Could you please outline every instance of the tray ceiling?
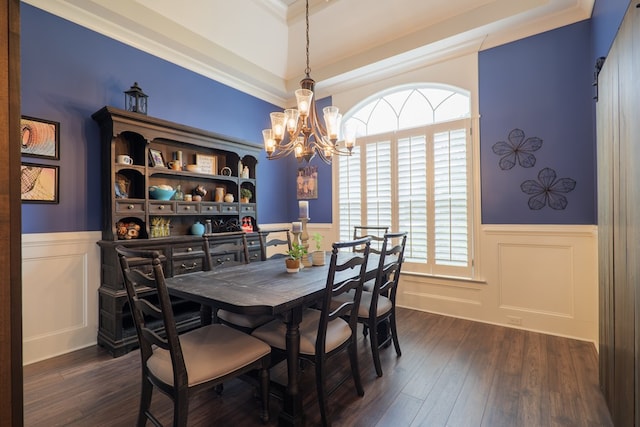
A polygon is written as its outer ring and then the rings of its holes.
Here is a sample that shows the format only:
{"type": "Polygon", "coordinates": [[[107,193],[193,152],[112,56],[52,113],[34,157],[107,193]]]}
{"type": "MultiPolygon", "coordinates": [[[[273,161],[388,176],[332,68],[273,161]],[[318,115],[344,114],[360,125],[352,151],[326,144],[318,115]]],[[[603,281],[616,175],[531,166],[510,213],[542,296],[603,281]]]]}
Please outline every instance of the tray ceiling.
{"type": "MultiPolygon", "coordinates": [[[[276,104],[285,105],[292,91],[303,76],[305,67],[305,1],[299,0],[191,0],[182,3],[171,0],[21,0],[29,4],[276,104]]],[[[590,18],[594,0],[310,0],[310,69],[320,95],[335,85],[389,72],[397,67],[417,66],[456,52],[476,51],[590,18]]]]}

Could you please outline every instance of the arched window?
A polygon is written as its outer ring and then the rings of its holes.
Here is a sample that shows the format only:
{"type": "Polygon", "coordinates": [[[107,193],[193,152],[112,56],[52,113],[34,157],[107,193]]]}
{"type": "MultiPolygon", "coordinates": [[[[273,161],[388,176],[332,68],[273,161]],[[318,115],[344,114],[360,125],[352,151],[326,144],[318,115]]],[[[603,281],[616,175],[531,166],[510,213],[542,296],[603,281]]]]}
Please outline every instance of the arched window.
{"type": "Polygon", "coordinates": [[[352,238],[354,225],[378,225],[389,226],[390,230],[409,231],[409,236],[405,253],[408,270],[432,274],[471,277],[471,175],[471,104],[468,92],[455,87],[431,84],[416,84],[393,88],[369,97],[350,110],[345,116],[345,126],[355,126],[357,130],[357,143],[352,156],[340,156],[336,160],[338,171],[339,222],[341,239],[352,238]]]}

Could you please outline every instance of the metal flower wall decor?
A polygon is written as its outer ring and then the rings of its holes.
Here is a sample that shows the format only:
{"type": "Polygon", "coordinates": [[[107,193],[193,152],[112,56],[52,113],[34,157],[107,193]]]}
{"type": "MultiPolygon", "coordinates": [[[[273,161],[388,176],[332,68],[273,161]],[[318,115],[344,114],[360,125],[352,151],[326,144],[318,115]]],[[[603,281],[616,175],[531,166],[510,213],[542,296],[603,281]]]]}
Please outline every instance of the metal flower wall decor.
{"type": "Polygon", "coordinates": [[[525,139],[525,132],[516,128],[511,131],[508,136],[508,142],[504,141],[499,141],[492,146],[492,149],[495,154],[502,156],[499,162],[499,167],[503,170],[507,170],[512,169],[518,162],[521,167],[528,168],[535,166],[536,158],[532,153],[542,147],[543,140],[537,137],[530,137],[525,139]]]}
{"type": "MultiPolygon", "coordinates": [[[[522,192],[531,195],[528,201],[528,205],[531,210],[540,210],[547,205],[554,210],[564,210],[568,204],[568,199],[562,194],[573,191],[576,186],[576,181],[570,178],[563,178],[557,179],[556,171],[547,166],[538,172],[538,180],[525,180],[520,186],[522,192]]],[[[493,152],[501,157],[498,164],[501,170],[510,170],[517,164],[524,168],[534,167],[537,159],[533,153],[541,148],[543,144],[543,139],[536,137],[525,138],[525,134],[523,130],[515,128],[509,132],[508,141],[498,141],[492,147],[493,152]]]]}
{"type": "Polygon", "coordinates": [[[544,168],[538,174],[538,181],[532,180],[524,181],[520,186],[522,191],[527,194],[532,195],[528,201],[529,208],[533,210],[539,210],[547,205],[553,209],[558,210],[564,210],[568,204],[567,198],[561,193],[567,193],[573,190],[576,185],[576,181],[570,178],[563,178],[557,179],[556,171],[550,168],[544,168]]]}

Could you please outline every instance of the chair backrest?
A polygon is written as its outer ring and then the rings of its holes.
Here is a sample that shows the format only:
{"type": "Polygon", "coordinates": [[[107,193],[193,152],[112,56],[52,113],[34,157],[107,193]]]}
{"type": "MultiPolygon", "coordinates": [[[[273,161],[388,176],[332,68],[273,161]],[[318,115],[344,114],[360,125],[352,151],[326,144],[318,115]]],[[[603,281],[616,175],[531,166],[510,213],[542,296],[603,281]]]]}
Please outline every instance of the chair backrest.
{"type": "MultiPolygon", "coordinates": [[[[383,239],[384,234],[388,232],[389,226],[370,226],[363,225],[359,226],[354,226],[353,240],[369,237],[371,240],[371,252],[379,254],[383,239]]],[[[354,248],[354,252],[360,252],[364,251],[362,246],[354,248]]]]}
{"type": "Polygon", "coordinates": [[[205,234],[204,239],[208,241],[209,259],[209,264],[212,269],[220,268],[240,264],[248,264],[250,260],[247,240],[245,232],[226,232],[222,233],[205,234]]]}
{"type": "Polygon", "coordinates": [[[331,321],[348,316],[351,329],[354,335],[357,327],[357,313],[363,288],[370,248],[370,237],[351,241],[333,243],[329,269],[316,342],[316,354],[324,353],[324,346],[328,325],[331,321]],[[340,304],[332,304],[333,298],[353,290],[354,297],[340,304]],[[358,246],[363,246],[363,252],[354,252],[353,249],[358,246]]]}
{"type": "Polygon", "coordinates": [[[281,229],[265,230],[259,232],[261,252],[262,260],[265,260],[275,258],[284,258],[288,256],[286,252],[291,249],[292,245],[291,235],[289,229],[285,228],[281,229]],[[270,247],[277,248],[277,252],[269,255],[270,247]],[[277,247],[281,245],[281,248],[277,247]]]}
{"type": "Polygon", "coordinates": [[[159,251],[151,250],[138,250],[117,246],[115,249],[119,257],[122,272],[129,303],[137,333],[141,352],[142,366],[145,376],[149,374],[146,363],[153,353],[153,345],[166,350],[170,353],[174,377],[174,386],[186,385],[188,381],[186,370],[170,299],[166,286],[162,263],[162,258],[159,251]],[[151,272],[145,273],[140,267],[151,266],[151,272]],[[164,329],[164,338],[155,331],[164,329]]]}
{"type": "Polygon", "coordinates": [[[386,295],[394,304],[396,299],[397,286],[399,281],[401,269],[404,259],[404,253],[408,232],[399,232],[397,233],[385,233],[378,266],[376,280],[372,290],[373,294],[370,310],[370,318],[374,318],[377,311],[377,303],[379,295],[386,295]]]}

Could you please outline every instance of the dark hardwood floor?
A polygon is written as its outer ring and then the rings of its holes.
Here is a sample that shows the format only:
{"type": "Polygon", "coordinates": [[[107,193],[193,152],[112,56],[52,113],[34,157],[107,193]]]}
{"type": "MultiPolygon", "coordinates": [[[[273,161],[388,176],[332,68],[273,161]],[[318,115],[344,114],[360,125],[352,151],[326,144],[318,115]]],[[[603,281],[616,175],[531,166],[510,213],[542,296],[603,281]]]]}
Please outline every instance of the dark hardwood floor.
{"type": "MultiPolygon", "coordinates": [[[[598,385],[597,356],[594,346],[590,343],[403,309],[399,309],[399,336],[403,354],[397,359],[392,346],[381,353],[384,377],[376,378],[368,343],[360,336],[360,366],[366,396],[359,398],[351,381],[344,383],[329,399],[334,426],[383,426],[388,427],[433,426],[613,426],[598,385]]],[[[100,347],[92,347],[24,367],[24,405],[26,426],[135,426],[139,395],[139,353],[135,351],[115,359],[100,347]]],[[[238,379],[226,384],[222,396],[212,390],[199,393],[190,400],[189,426],[261,426],[258,416],[258,403],[249,384],[238,379]]],[[[317,425],[319,421],[313,374],[314,369],[305,369],[302,377],[308,425],[317,425]]],[[[155,393],[152,405],[164,424],[171,425],[171,402],[160,393],[155,393]]],[[[281,402],[272,397],[270,426],[276,426],[281,402]]],[[[272,379],[284,381],[286,373],[281,365],[273,368],[272,379]]],[[[341,375],[349,368],[346,356],[339,364],[337,375],[341,375]]]]}

